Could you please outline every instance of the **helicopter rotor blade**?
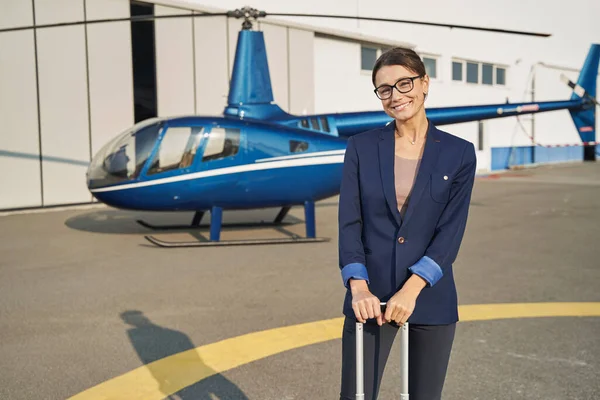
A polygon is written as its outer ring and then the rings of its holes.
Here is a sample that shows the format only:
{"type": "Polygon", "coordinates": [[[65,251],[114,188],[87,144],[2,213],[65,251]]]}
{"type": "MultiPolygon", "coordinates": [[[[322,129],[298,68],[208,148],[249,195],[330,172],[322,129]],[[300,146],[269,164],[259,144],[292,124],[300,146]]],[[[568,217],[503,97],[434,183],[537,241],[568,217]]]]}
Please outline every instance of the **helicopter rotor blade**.
{"type": "Polygon", "coordinates": [[[393,19],[369,17],[352,16],[321,14],[276,13],[268,13],[248,7],[243,8],[221,13],[184,14],[162,15],[148,15],[118,18],[92,20],[39,25],[8,28],[0,29],[0,33],[4,32],[24,30],[36,28],[45,28],[71,26],[111,22],[123,22],[127,21],[131,22],[148,21],[171,18],[198,18],[205,17],[226,16],[239,19],[243,18],[247,21],[244,29],[250,29],[251,23],[247,22],[251,19],[255,20],[269,16],[298,17],[315,17],[324,18],[347,19],[364,20],[382,22],[388,22],[412,24],[430,26],[463,29],[532,36],[543,37],[548,37],[552,34],[510,30],[451,24],[393,19]]]}
{"type": "Polygon", "coordinates": [[[501,33],[522,35],[542,37],[548,37],[552,34],[501,29],[451,24],[404,20],[383,18],[338,15],[318,14],[306,14],[284,13],[267,13],[266,16],[304,17],[338,18],[339,19],[349,19],[364,20],[382,22],[389,22],[424,25],[429,26],[453,28],[473,30],[501,33]]]}
{"type": "Polygon", "coordinates": [[[210,17],[219,16],[229,16],[230,13],[225,12],[223,13],[212,13],[194,14],[190,13],[186,14],[160,15],[148,15],[117,18],[104,19],[81,21],[70,22],[50,24],[31,26],[27,26],[10,28],[0,29],[0,33],[5,32],[19,31],[21,30],[60,27],[81,25],[86,24],[90,24],[114,22],[130,22],[151,21],[159,19],[180,18],[185,18],[183,17],[192,18],[210,17]]]}

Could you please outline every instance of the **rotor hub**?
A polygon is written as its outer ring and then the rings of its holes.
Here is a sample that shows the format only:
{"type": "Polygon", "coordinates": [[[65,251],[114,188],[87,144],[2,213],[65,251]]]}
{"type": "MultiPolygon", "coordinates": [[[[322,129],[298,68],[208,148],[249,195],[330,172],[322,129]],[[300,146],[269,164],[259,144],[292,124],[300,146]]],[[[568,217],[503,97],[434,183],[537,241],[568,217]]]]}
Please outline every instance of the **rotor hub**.
{"type": "Polygon", "coordinates": [[[257,10],[257,9],[246,6],[242,8],[234,10],[227,13],[229,17],[238,18],[244,18],[244,21],[242,25],[242,30],[248,30],[252,29],[253,20],[255,22],[258,18],[266,16],[266,12],[257,10]]]}

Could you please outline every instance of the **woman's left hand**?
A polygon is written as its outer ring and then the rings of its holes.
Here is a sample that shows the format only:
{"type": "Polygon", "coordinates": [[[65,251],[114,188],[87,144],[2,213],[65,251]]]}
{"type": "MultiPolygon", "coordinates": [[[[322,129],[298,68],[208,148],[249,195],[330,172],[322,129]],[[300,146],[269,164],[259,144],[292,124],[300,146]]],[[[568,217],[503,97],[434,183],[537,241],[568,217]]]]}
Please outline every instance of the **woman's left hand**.
{"type": "Polygon", "coordinates": [[[422,289],[425,287],[426,283],[422,278],[416,275],[412,275],[401,289],[388,300],[386,306],[386,310],[383,318],[388,322],[395,321],[398,325],[402,325],[407,321],[414,311],[416,300],[422,289]]]}

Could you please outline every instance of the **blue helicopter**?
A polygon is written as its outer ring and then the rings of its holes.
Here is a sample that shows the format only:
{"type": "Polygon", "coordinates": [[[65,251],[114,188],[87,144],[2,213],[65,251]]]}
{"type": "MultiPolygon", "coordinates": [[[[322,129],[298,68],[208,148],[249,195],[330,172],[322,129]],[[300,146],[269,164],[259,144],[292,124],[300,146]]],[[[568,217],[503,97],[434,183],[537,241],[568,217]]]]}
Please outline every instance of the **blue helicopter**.
{"type": "MultiPolygon", "coordinates": [[[[88,188],[95,198],[108,205],[124,209],[159,211],[195,211],[194,218],[188,228],[198,228],[206,211],[211,211],[210,240],[186,242],[163,241],[153,236],[144,236],[149,242],[162,247],[311,242],[327,240],[316,236],[314,202],[338,195],[347,137],[386,124],[392,120],[382,111],[327,114],[303,116],[290,115],[274,104],[263,33],[251,30],[253,20],[267,14],[246,8],[226,15],[244,18],[243,28],[239,33],[227,104],[221,117],[193,116],[167,118],[152,118],[138,123],[109,142],[94,156],[87,173],[88,188]],[[306,236],[275,239],[220,240],[223,210],[232,210],[282,207],[272,224],[281,224],[292,206],[304,205],[306,236]]],[[[589,51],[577,83],[567,82],[574,91],[570,100],[529,103],[515,103],[427,109],[427,117],[436,125],[442,125],[566,109],[571,115],[583,142],[593,142],[595,138],[596,79],[600,57],[600,45],[594,43],[589,51]]],[[[182,226],[155,226],[140,220],[140,224],[155,230],[178,228],[182,226]]],[[[594,146],[585,150],[587,159],[596,152],[594,146]]]]}

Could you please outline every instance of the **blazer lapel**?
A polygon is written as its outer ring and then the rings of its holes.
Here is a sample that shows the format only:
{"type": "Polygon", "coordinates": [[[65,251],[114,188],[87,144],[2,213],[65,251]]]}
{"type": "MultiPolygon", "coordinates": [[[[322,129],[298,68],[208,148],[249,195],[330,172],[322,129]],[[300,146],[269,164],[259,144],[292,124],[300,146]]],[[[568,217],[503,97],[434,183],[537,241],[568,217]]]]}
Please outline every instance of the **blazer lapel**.
{"type": "Polygon", "coordinates": [[[430,175],[436,165],[441,144],[439,137],[437,134],[437,130],[429,120],[428,123],[428,128],[425,146],[420,166],[410,195],[408,207],[404,216],[404,223],[406,224],[409,220],[418,204],[424,190],[427,186],[430,179],[430,175]]]}
{"type": "Polygon", "coordinates": [[[394,170],[395,151],[394,132],[394,123],[392,122],[381,130],[379,137],[379,163],[383,189],[387,204],[399,227],[402,223],[402,219],[398,210],[396,196],[394,170]]]}

